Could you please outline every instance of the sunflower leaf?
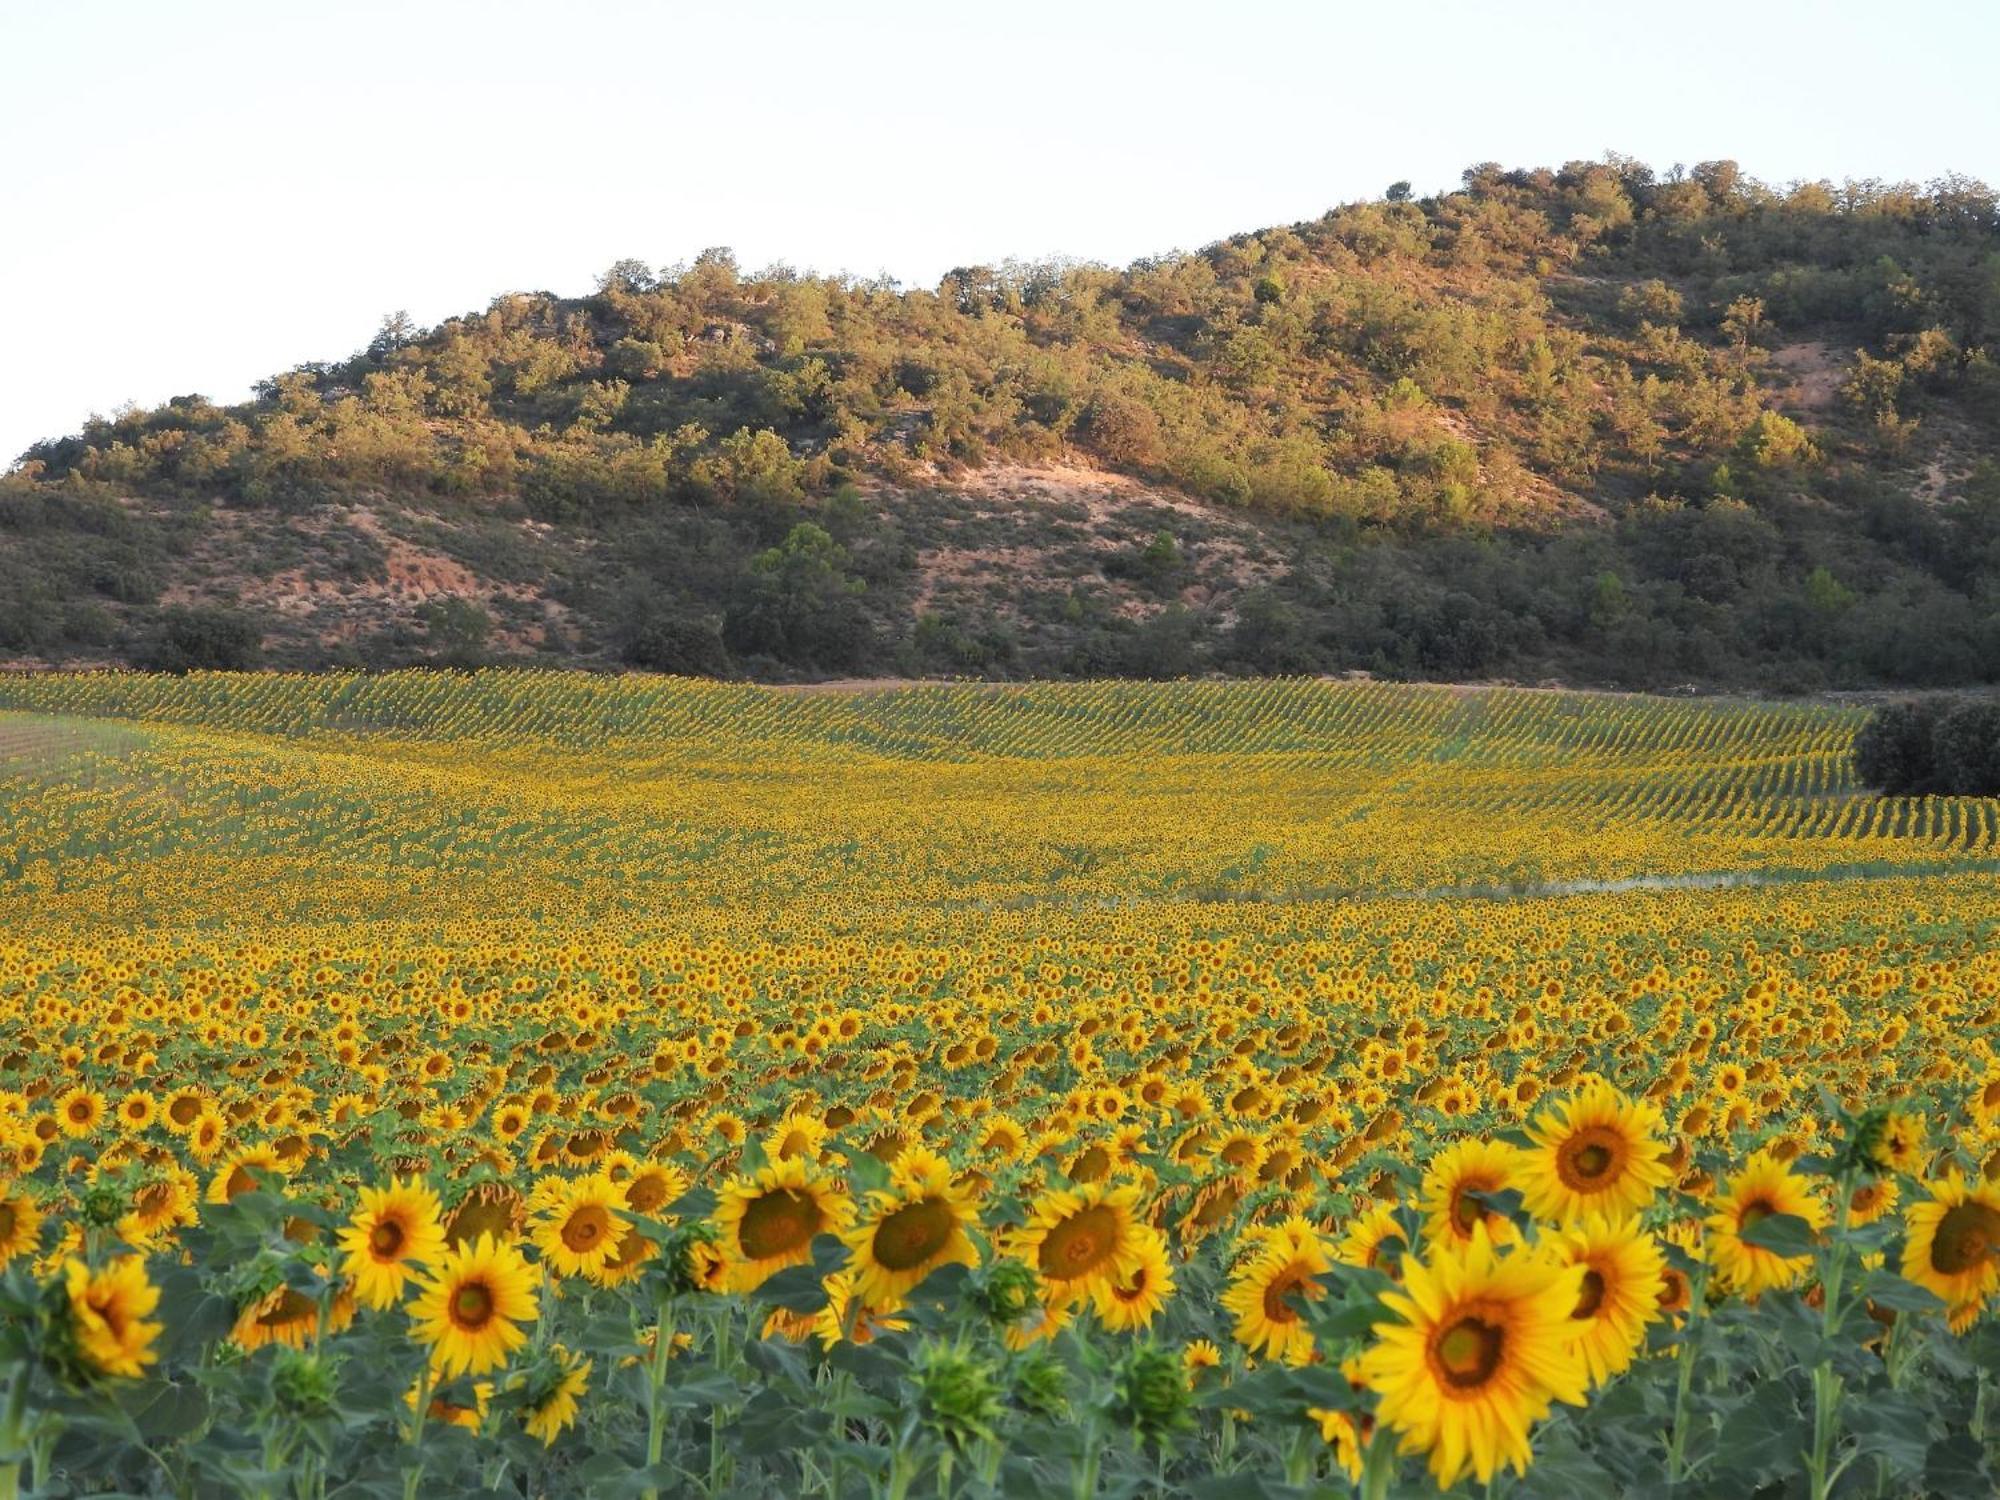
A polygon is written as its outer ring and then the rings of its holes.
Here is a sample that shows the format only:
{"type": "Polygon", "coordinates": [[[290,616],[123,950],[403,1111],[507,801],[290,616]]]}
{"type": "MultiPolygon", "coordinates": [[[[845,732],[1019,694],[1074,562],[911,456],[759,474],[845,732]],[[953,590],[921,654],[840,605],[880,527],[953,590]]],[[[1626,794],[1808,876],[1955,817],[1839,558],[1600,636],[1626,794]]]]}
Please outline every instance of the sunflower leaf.
{"type": "Polygon", "coordinates": [[[1804,1219],[1796,1215],[1780,1213],[1771,1215],[1741,1230],[1741,1238],[1748,1244],[1787,1258],[1809,1256],[1814,1252],[1817,1237],[1811,1225],[1804,1219]]]}

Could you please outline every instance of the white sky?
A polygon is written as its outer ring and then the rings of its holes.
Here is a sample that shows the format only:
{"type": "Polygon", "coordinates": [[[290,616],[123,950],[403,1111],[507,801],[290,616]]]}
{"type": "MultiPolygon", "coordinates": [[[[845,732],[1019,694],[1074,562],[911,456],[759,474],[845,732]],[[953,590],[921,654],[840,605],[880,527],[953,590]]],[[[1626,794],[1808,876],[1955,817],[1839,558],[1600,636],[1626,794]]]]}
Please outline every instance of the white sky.
{"type": "Polygon", "coordinates": [[[622,255],[661,264],[730,244],[744,264],[888,275],[926,286],[952,265],[1058,254],[1113,263],[1308,217],[1407,177],[1422,192],[1453,185],[1467,164],[1551,165],[1616,149],[1659,165],[1733,155],[1754,176],[1927,178],[1952,170],[2000,181],[2000,3],[1912,0],[1892,8],[1835,0],[1698,0],[1641,8],[1605,0],[1151,3],[872,3],[364,0],[0,0],[0,461],[101,411],[189,392],[236,401],[260,376],[362,347],[387,311],[403,307],[425,325],[523,288],[577,294],[622,255]]]}

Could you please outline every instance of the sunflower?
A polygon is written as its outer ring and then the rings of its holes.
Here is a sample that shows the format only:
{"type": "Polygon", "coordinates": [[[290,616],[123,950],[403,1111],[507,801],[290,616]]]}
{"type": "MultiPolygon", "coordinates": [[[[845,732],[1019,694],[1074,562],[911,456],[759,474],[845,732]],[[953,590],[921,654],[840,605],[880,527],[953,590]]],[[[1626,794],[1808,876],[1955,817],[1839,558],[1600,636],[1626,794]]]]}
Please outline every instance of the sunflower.
{"type": "Polygon", "coordinates": [[[144,1090],[132,1090],[122,1098],[116,1110],[117,1123],[121,1131],[131,1134],[140,1133],[152,1124],[158,1113],[158,1102],[152,1094],[144,1090]]]}
{"type": "Polygon", "coordinates": [[[211,1108],[212,1095],[204,1088],[197,1085],[178,1088],[167,1097],[160,1114],[161,1122],[169,1132],[185,1135],[191,1132],[197,1120],[211,1108]]]}
{"type": "Polygon", "coordinates": [[[653,1241],[635,1230],[627,1230],[620,1239],[615,1250],[594,1273],[588,1273],[588,1279],[595,1285],[605,1287],[619,1286],[636,1279],[642,1274],[648,1262],[654,1258],[656,1247],[653,1241]]]}
{"type": "Polygon", "coordinates": [[[1274,1235],[1242,1263],[1220,1300],[1222,1307],[1233,1315],[1235,1339],[1254,1354],[1289,1364],[1305,1364],[1314,1354],[1314,1338],[1291,1299],[1297,1297],[1315,1301],[1326,1294],[1318,1279],[1334,1264],[1319,1234],[1307,1236],[1274,1235]]]}
{"type": "Polygon", "coordinates": [[[858,1345],[870,1343],[883,1332],[906,1330],[909,1325],[905,1320],[887,1315],[887,1309],[855,1301],[853,1276],[848,1270],[831,1272],[825,1279],[826,1307],[808,1317],[808,1332],[828,1348],[847,1339],[858,1345]]]}
{"type": "Polygon", "coordinates": [[[954,1184],[951,1168],[943,1157],[925,1147],[913,1146],[902,1152],[891,1172],[891,1190],[869,1193],[868,1218],[840,1235],[849,1251],[859,1294],[866,1303],[883,1309],[895,1306],[933,1271],[946,1263],[971,1264],[977,1259],[965,1227],[977,1219],[977,1208],[969,1192],[954,1184]]]}
{"type": "Polygon", "coordinates": [[[1892,1108],[1883,1119],[1867,1144],[1867,1157],[1873,1164],[1887,1170],[1913,1175],[1922,1169],[1927,1137],[1927,1122],[1923,1114],[1892,1108]]]}
{"type": "Polygon", "coordinates": [[[1895,1178],[1883,1176],[1857,1183],[1849,1195],[1849,1225],[1857,1227],[1878,1221],[1894,1210],[1899,1200],[1900,1190],[1895,1178]]]}
{"type": "Polygon", "coordinates": [[[84,1086],[78,1086],[70,1089],[57,1099],[55,1117],[62,1134],[77,1139],[88,1137],[97,1130],[107,1114],[108,1105],[104,1096],[84,1086]]]}
{"type": "Polygon", "coordinates": [[[188,1153],[197,1162],[205,1164],[215,1158],[221,1151],[227,1140],[228,1132],[227,1125],[222,1116],[212,1111],[205,1111],[187,1131],[188,1153]]]}
{"type": "Polygon", "coordinates": [[[1389,1204],[1374,1204],[1367,1208],[1349,1224],[1339,1243],[1334,1257],[1339,1263],[1361,1269],[1383,1270],[1392,1275],[1397,1274],[1396,1263],[1407,1249],[1404,1231],[1389,1204]]]}
{"type": "Polygon", "coordinates": [[[0,1188],[0,1268],[4,1266],[17,1256],[25,1253],[32,1254],[38,1247],[43,1216],[39,1206],[29,1189],[19,1184],[10,1183],[0,1188]]]}
{"type": "Polygon", "coordinates": [[[557,1183],[555,1200],[545,1206],[532,1232],[532,1240],[541,1251],[543,1262],[563,1275],[595,1276],[616,1254],[629,1226],[623,1212],[626,1201],[625,1189],[600,1174],[565,1183],[557,1183]]]}
{"type": "Polygon", "coordinates": [[[1776,1214],[1790,1214],[1805,1220],[1815,1232],[1826,1227],[1827,1209],[1806,1180],[1792,1173],[1787,1164],[1764,1152],[1758,1152],[1728,1182],[1708,1219],[1707,1254],[1724,1283],[1753,1300],[1765,1290],[1790,1286],[1800,1279],[1811,1264],[1811,1256],[1786,1257],[1743,1240],[1743,1231],[1776,1214]]]}
{"type": "Polygon", "coordinates": [[[143,1260],[135,1255],[115,1259],[94,1274],[82,1260],[71,1258],[65,1263],[64,1278],[70,1316],[70,1327],[78,1356],[85,1365],[100,1374],[136,1378],[158,1357],[151,1347],[163,1325],[145,1320],[157,1307],[160,1293],[147,1277],[143,1260]]]}
{"type": "Polygon", "coordinates": [[[1952,1328],[1959,1333],[1972,1325],[1986,1300],[2000,1287],[2000,1184],[1985,1181],[1971,1186],[1956,1169],[1929,1187],[1930,1199],[1910,1205],[1906,1217],[1908,1235],[1902,1257],[1901,1274],[1932,1292],[1946,1303],[1952,1328]]]}
{"type": "Polygon", "coordinates": [[[1376,1418],[1401,1433],[1400,1452],[1427,1453],[1438,1485],[1447,1489],[1469,1468],[1483,1484],[1506,1462],[1522,1472],[1530,1461],[1529,1425],[1547,1415],[1552,1400],[1583,1403],[1588,1371],[1574,1344],[1573,1312],[1579,1300],[1585,1270],[1527,1250],[1499,1253],[1482,1225],[1464,1246],[1440,1243],[1425,1260],[1405,1260],[1405,1290],[1385,1293],[1383,1301],[1403,1322],[1376,1324],[1377,1342],[1361,1358],[1358,1374],[1379,1395],[1376,1418]]]}
{"type": "Polygon", "coordinates": [[[1508,1217],[1477,1201],[1474,1194],[1489,1195],[1520,1186],[1521,1152],[1514,1146],[1501,1141],[1465,1140],[1446,1148],[1432,1159],[1421,1182],[1419,1205],[1425,1216],[1424,1231],[1426,1240],[1468,1242],[1475,1228],[1484,1224],[1491,1239],[1508,1244],[1519,1235],[1508,1217]]]}
{"type": "MultiPolygon", "coordinates": [[[[314,1338],[321,1325],[321,1304],[317,1299],[290,1287],[281,1286],[249,1303],[241,1311],[231,1333],[232,1340],[247,1352],[274,1343],[302,1350],[314,1338]]],[[[336,1291],[325,1312],[325,1330],[337,1334],[353,1322],[356,1300],[352,1288],[343,1285],[336,1291]]]]}
{"type": "Polygon", "coordinates": [[[1664,1127],[1659,1109],[1645,1100],[1632,1101],[1608,1084],[1597,1081],[1545,1109],[1529,1124],[1528,1133],[1536,1145],[1523,1153],[1521,1183],[1526,1208],[1537,1217],[1570,1224],[1590,1213],[1616,1218],[1642,1210],[1671,1178],[1660,1136],[1664,1127]]]}
{"type": "Polygon", "coordinates": [[[1163,1236],[1149,1225],[1135,1225],[1135,1265],[1128,1271],[1094,1283],[1090,1292],[1100,1321],[1113,1331],[1130,1331],[1148,1328],[1174,1290],[1174,1282],[1163,1236]]]}
{"type": "Polygon", "coordinates": [[[524,1200],[516,1189],[504,1183],[489,1181],[477,1184],[468,1190],[451,1212],[444,1225],[446,1247],[452,1249],[462,1248],[485,1236],[511,1241],[519,1232],[524,1211],[524,1200]]]}
{"type": "MultiPolygon", "coordinates": [[[[441,1392],[434,1390],[428,1405],[427,1420],[476,1432],[483,1425],[494,1389],[492,1382],[479,1381],[469,1384],[473,1403],[468,1405],[456,1398],[456,1393],[448,1389],[441,1392]]],[[[423,1382],[420,1378],[406,1394],[405,1403],[413,1414],[422,1395],[423,1382]]]]}
{"type": "Polygon", "coordinates": [[[1044,1287],[1044,1301],[1069,1307],[1099,1282],[1130,1272],[1139,1254],[1135,1215],[1139,1190],[1135,1185],[1112,1186],[1098,1183],[1071,1189],[1048,1189],[1033,1202],[1026,1223],[1009,1238],[1009,1253],[1036,1268],[1044,1287]]]}
{"type": "Polygon", "coordinates": [[[1666,1265],[1664,1255],[1654,1236],[1641,1230],[1636,1216],[1617,1222],[1594,1216],[1571,1228],[1557,1242],[1558,1254],[1565,1263],[1584,1268],[1581,1291],[1571,1315],[1577,1350],[1585,1361],[1591,1385],[1600,1386],[1630,1365],[1644,1342],[1646,1326],[1662,1316],[1660,1297],[1666,1265]]]}
{"type": "Polygon", "coordinates": [[[522,1408],[522,1420],[528,1434],[550,1447],[565,1429],[574,1424],[578,1410],[578,1400],[587,1389],[592,1360],[579,1358],[561,1344],[550,1345],[548,1357],[534,1370],[519,1378],[526,1387],[526,1401],[522,1408]]]}
{"type": "Polygon", "coordinates": [[[432,1347],[432,1364],[441,1375],[481,1374],[499,1367],[528,1337],[519,1324],[537,1316],[535,1272],[512,1244],[482,1235],[471,1244],[446,1254],[409,1308],[415,1336],[432,1347]]]}
{"type": "Polygon", "coordinates": [[[1197,1339],[1186,1345],[1182,1351],[1183,1363],[1191,1386],[1199,1377],[1201,1372],[1219,1367],[1222,1361],[1221,1351],[1211,1340],[1197,1339]]]}
{"type": "Polygon", "coordinates": [[[387,1309],[400,1301],[417,1265],[434,1265],[445,1250],[439,1199],[420,1179],[392,1179],[387,1189],[362,1188],[355,1213],[337,1237],[343,1254],[342,1270],[352,1281],[359,1299],[373,1309],[387,1309]]]}
{"type": "Polygon", "coordinates": [[[207,1202],[214,1204],[225,1203],[236,1197],[255,1191],[260,1187],[259,1177],[275,1178],[282,1184],[283,1176],[278,1153],[269,1145],[254,1145],[239,1148],[226,1155],[211,1181],[205,1196],[207,1202]]]}
{"type": "Polygon", "coordinates": [[[686,1172],[672,1163],[650,1161],[636,1164],[624,1180],[627,1207],[634,1213],[652,1216],[665,1210],[687,1192],[690,1182],[686,1172]]]}
{"type": "Polygon", "coordinates": [[[852,1219],[852,1201],[813,1163],[800,1156],[770,1163],[749,1177],[736,1176],[723,1186],[713,1220],[730,1261],[729,1284],[733,1291],[751,1291],[778,1271],[810,1260],[812,1240],[822,1233],[840,1234],[852,1219]]]}
{"type": "Polygon", "coordinates": [[[119,1219],[115,1229],[122,1240],[136,1248],[149,1247],[157,1243],[176,1227],[195,1224],[198,1218],[195,1205],[198,1194],[195,1179],[178,1167],[155,1173],[134,1191],[130,1210],[119,1219]]]}
{"type": "Polygon", "coordinates": [[[830,1133],[823,1119],[810,1114],[793,1114],[783,1118],[766,1136],[764,1143],[767,1159],[783,1160],[799,1156],[816,1163],[822,1159],[824,1145],[830,1133]]]}

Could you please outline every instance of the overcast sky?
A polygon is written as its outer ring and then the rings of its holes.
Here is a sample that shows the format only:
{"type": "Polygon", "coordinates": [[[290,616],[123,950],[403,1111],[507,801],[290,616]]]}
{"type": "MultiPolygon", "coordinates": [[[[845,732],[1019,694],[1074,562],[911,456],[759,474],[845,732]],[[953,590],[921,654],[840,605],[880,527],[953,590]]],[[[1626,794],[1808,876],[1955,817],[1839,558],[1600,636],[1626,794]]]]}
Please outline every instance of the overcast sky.
{"type": "Polygon", "coordinates": [[[926,286],[952,265],[1058,254],[1115,263],[1307,217],[1409,178],[1420,193],[1453,185],[1467,164],[1552,165],[1617,149],[1661,166],[1731,155],[1761,178],[2000,176],[2000,4],[1912,0],[1895,6],[1755,0],[1639,6],[1589,3],[1102,3],[719,3],[220,0],[0,0],[0,289],[0,464],[38,438],[75,431],[88,414],[190,392],[236,401],[267,373],[357,350],[394,308],[427,325],[516,289],[579,293],[620,256],[667,264],[728,244],[744,264],[887,275],[926,286]]]}

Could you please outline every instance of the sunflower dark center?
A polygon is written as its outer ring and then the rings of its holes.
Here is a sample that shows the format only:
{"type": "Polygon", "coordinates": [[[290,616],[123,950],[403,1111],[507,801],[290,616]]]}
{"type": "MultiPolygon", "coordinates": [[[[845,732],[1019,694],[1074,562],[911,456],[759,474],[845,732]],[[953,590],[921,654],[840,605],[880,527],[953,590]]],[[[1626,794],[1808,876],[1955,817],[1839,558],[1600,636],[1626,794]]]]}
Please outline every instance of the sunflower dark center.
{"type": "Polygon", "coordinates": [[[1738,1220],[1740,1229],[1748,1229],[1777,1214],[1776,1206],[1768,1199],[1759,1198],[1746,1203],[1739,1211],[1738,1220]]]}
{"type": "Polygon", "coordinates": [[[1608,1187],[1617,1176],[1622,1162],[1623,1145],[1616,1133],[1604,1126],[1590,1126],[1578,1132],[1562,1144],[1557,1153],[1557,1175],[1573,1191],[1589,1192],[1608,1187]]]}
{"type": "Polygon", "coordinates": [[[879,1222],[873,1241],[874,1258],[890,1271],[907,1271],[922,1265],[947,1247],[956,1225],[956,1219],[949,1205],[940,1199],[927,1198],[894,1210],[879,1222]]]}
{"type": "Polygon", "coordinates": [[[610,1232],[611,1224],[608,1212],[599,1205],[592,1204],[579,1208],[568,1216],[559,1232],[562,1242],[572,1253],[583,1254],[596,1249],[610,1232]]]}
{"type": "Polygon", "coordinates": [[[1266,1285],[1262,1297],[1263,1312],[1270,1322],[1288,1324],[1299,1321],[1300,1312],[1290,1299],[1296,1292],[1314,1300],[1325,1294],[1323,1288],[1309,1277],[1307,1268],[1297,1263],[1292,1263],[1266,1285]]]}
{"type": "Polygon", "coordinates": [[[1080,1210],[1051,1228],[1038,1250],[1038,1265],[1044,1275],[1057,1280],[1073,1279],[1094,1269],[1111,1251],[1116,1240],[1118,1226],[1116,1214],[1111,1208],[1099,1205],[1080,1210]]]}
{"type": "Polygon", "coordinates": [[[406,1237],[402,1226],[394,1220],[384,1220],[377,1223],[370,1232],[369,1243],[371,1251],[380,1258],[389,1259],[398,1255],[404,1245],[406,1237]]]}
{"type": "Polygon", "coordinates": [[[668,1181],[663,1173],[650,1172],[633,1180],[629,1185],[627,1196],[630,1206],[637,1212],[649,1214],[664,1204],[667,1195],[668,1181]]]}
{"type": "Polygon", "coordinates": [[[489,1286],[479,1282],[468,1282],[458,1288],[453,1297],[451,1307],[454,1322],[463,1329],[477,1332],[493,1319],[495,1312],[495,1300],[489,1286]]]}
{"type": "Polygon", "coordinates": [[[1453,1192],[1451,1203],[1451,1218],[1458,1231],[1467,1237],[1486,1216],[1488,1210],[1472,1195],[1497,1192],[1501,1185],[1497,1179],[1489,1180],[1469,1180],[1459,1185],[1453,1192]]]}
{"type": "Polygon", "coordinates": [[[1460,1391],[1481,1388],[1489,1382],[1501,1365],[1505,1341],[1504,1328],[1474,1315],[1465,1315],[1445,1327],[1432,1339],[1431,1352],[1437,1371],[1448,1386],[1460,1391]]]}
{"type": "Polygon", "coordinates": [[[738,1233],[740,1248],[753,1260],[764,1260],[796,1251],[809,1243],[822,1224],[824,1216],[817,1202],[808,1194],[787,1188],[779,1188],[762,1194],[746,1207],[738,1233]]]}
{"type": "Polygon", "coordinates": [[[1606,1283],[1601,1273],[1594,1268],[1586,1269],[1581,1285],[1579,1299],[1571,1315],[1573,1319],[1589,1319],[1595,1316],[1605,1297],[1606,1283]]]}
{"type": "Polygon", "coordinates": [[[1938,1223],[1930,1253],[1931,1266],[1938,1274],[1955,1275],[1978,1270],[1989,1262],[2000,1248],[2000,1211],[1975,1202],[1956,1205],[1945,1213],[1938,1223]]]}

